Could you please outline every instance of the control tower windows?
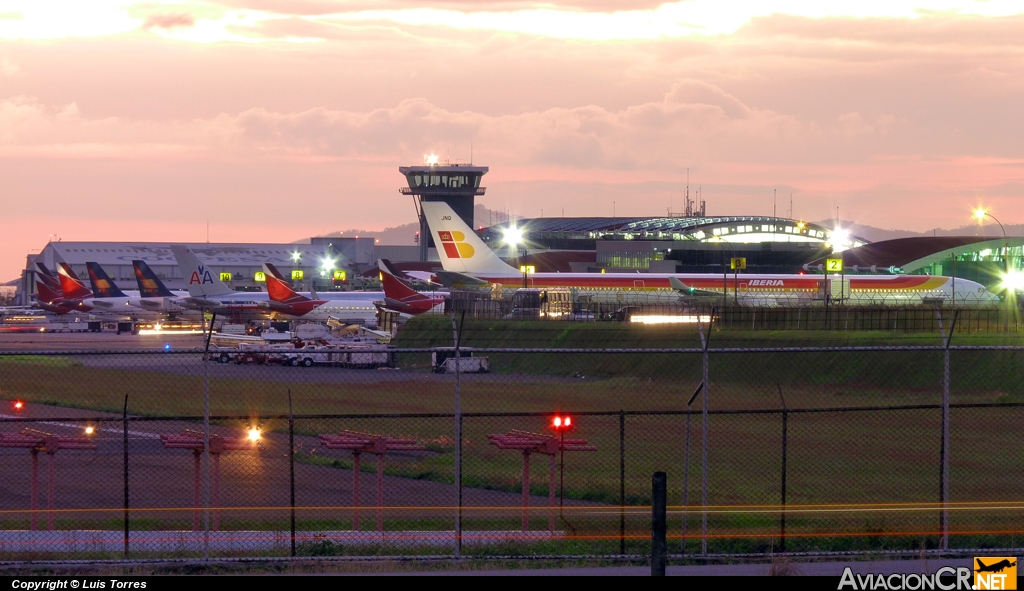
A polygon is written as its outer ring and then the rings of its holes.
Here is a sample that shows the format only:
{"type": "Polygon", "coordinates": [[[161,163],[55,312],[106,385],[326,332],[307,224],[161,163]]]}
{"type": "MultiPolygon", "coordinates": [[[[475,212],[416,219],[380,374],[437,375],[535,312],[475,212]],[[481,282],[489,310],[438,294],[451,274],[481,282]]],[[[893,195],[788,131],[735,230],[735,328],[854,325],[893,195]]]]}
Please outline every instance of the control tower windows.
{"type": "Polygon", "coordinates": [[[409,178],[411,186],[415,188],[429,187],[458,189],[465,188],[478,188],[481,180],[481,175],[469,174],[411,174],[409,178]]]}

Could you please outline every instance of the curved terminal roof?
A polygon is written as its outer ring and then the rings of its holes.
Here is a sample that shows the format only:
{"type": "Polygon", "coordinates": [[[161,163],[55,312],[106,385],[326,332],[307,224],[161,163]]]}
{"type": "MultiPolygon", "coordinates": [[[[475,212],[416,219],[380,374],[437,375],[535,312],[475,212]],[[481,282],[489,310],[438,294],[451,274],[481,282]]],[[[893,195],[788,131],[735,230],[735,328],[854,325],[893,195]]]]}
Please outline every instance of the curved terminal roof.
{"type": "MultiPolygon", "coordinates": [[[[960,236],[942,236],[940,237],[909,237],[882,241],[847,250],[842,255],[844,267],[852,269],[855,265],[860,270],[866,270],[873,266],[877,269],[887,269],[891,267],[906,273],[911,273],[954,256],[959,256],[975,253],[984,256],[990,256],[1001,251],[1006,245],[1012,250],[1024,247],[1024,237],[1008,237],[1004,242],[1004,238],[960,236]]],[[[806,265],[807,268],[814,268],[825,263],[823,258],[806,265]]]]}
{"type": "MultiPolygon", "coordinates": [[[[536,218],[498,224],[482,230],[484,240],[502,242],[506,228],[513,226],[520,227],[526,240],[562,239],[687,240],[714,242],[752,243],[763,242],[803,242],[830,243],[837,231],[820,225],[793,219],[764,216],[708,216],[704,217],[654,217],[612,218],[604,217],[536,218]]],[[[867,240],[849,234],[840,230],[838,236],[840,243],[833,245],[837,251],[868,244],[867,240]]]]}

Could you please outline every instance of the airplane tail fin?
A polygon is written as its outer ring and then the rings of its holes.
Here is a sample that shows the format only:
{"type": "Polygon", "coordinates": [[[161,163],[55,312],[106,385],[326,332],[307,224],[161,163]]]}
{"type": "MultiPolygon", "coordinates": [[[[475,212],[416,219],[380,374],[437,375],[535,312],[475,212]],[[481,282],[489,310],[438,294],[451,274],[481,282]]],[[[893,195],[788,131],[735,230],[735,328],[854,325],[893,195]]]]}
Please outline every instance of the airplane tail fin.
{"type": "Polygon", "coordinates": [[[378,261],[385,298],[384,299],[385,306],[390,309],[409,314],[417,314],[430,311],[439,306],[443,306],[445,302],[445,295],[440,295],[432,297],[417,291],[407,282],[398,276],[398,272],[386,259],[379,259],[378,261]]]}
{"type": "Polygon", "coordinates": [[[170,247],[184,278],[186,279],[190,296],[194,298],[204,298],[212,296],[219,296],[234,293],[232,289],[223,283],[198,257],[191,249],[184,245],[171,245],[170,247]]]}
{"type": "Polygon", "coordinates": [[[167,297],[174,297],[174,294],[165,286],[148,265],[145,261],[139,260],[132,261],[134,271],[139,288],[140,297],[144,298],[167,297]]]}
{"type": "Polygon", "coordinates": [[[53,303],[63,298],[63,295],[58,278],[42,263],[36,262],[37,266],[39,270],[36,274],[36,280],[38,299],[43,302],[53,303]]]}
{"type": "Polygon", "coordinates": [[[99,264],[95,262],[86,262],[87,269],[92,290],[96,297],[104,298],[119,297],[127,297],[109,277],[99,264]]]}
{"type": "Polygon", "coordinates": [[[502,261],[451,208],[448,204],[441,202],[422,202],[422,209],[433,236],[444,271],[472,274],[486,274],[515,277],[519,271],[502,261]]]}
{"type": "Polygon", "coordinates": [[[91,297],[93,294],[78,277],[67,263],[62,262],[58,264],[58,274],[60,282],[61,290],[65,299],[73,300],[91,297]]]}
{"type": "Polygon", "coordinates": [[[264,263],[263,266],[266,276],[266,283],[269,296],[272,301],[287,304],[312,301],[311,299],[296,292],[289,283],[273,264],[268,263],[264,263]]]}
{"type": "Polygon", "coordinates": [[[383,289],[386,298],[396,300],[404,301],[408,299],[417,300],[427,300],[429,297],[419,293],[406,281],[399,277],[399,273],[387,259],[378,259],[378,265],[380,270],[383,289]]]}

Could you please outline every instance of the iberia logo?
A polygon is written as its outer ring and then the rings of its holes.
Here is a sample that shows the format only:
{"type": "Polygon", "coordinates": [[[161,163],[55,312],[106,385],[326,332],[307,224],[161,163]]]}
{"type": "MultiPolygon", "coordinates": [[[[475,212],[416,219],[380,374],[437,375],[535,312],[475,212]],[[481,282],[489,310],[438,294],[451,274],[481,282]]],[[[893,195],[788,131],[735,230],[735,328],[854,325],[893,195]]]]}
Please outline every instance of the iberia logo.
{"type": "Polygon", "coordinates": [[[974,590],[1017,590],[1017,557],[975,557],[974,576],[974,590]]]}
{"type": "Polygon", "coordinates": [[[209,271],[202,266],[198,266],[198,270],[193,271],[189,281],[189,285],[196,284],[213,284],[212,276],[209,271]]]}
{"type": "Polygon", "coordinates": [[[451,259],[457,259],[461,258],[466,259],[471,258],[475,255],[475,250],[471,245],[464,242],[465,238],[465,234],[457,231],[439,231],[438,236],[447,257],[451,259]]]}

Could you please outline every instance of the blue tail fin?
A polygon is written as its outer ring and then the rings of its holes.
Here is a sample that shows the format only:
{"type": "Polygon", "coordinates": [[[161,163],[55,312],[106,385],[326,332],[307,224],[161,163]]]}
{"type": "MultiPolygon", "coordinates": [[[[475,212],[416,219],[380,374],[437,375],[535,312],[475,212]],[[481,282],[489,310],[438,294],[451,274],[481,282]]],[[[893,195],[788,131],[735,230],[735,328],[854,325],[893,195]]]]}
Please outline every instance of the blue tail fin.
{"type": "Polygon", "coordinates": [[[132,262],[141,297],[145,298],[162,297],[174,297],[174,294],[165,286],[144,260],[133,260],[132,262]]]}
{"type": "Polygon", "coordinates": [[[116,285],[98,263],[94,262],[87,262],[86,264],[91,285],[94,296],[102,298],[121,297],[127,297],[116,285]]]}

